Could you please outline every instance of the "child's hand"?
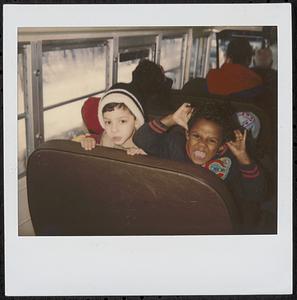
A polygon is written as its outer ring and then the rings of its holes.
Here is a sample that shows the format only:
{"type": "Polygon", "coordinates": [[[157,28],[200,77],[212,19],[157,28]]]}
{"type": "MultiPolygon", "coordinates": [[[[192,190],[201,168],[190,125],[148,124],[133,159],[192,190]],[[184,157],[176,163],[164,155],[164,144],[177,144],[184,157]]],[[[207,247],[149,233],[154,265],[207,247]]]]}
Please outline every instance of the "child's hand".
{"type": "Polygon", "coordinates": [[[91,149],[95,148],[96,144],[96,140],[92,137],[89,137],[87,136],[81,140],[81,146],[86,150],[93,150],[91,149]]]}
{"type": "Polygon", "coordinates": [[[145,153],[141,148],[130,148],[128,149],[127,150],[127,154],[132,156],[137,155],[147,155],[146,151],[145,153]]]}
{"type": "Polygon", "coordinates": [[[175,123],[188,130],[188,122],[194,110],[189,103],[184,103],[184,104],[180,106],[177,110],[172,116],[172,117],[175,122],[175,123]]]}
{"type": "Polygon", "coordinates": [[[240,164],[251,164],[251,160],[248,155],[246,151],[246,144],[247,130],[244,130],[244,134],[242,134],[239,130],[235,130],[234,133],[236,138],[235,141],[231,141],[226,143],[229,148],[234,155],[236,157],[240,164]]]}

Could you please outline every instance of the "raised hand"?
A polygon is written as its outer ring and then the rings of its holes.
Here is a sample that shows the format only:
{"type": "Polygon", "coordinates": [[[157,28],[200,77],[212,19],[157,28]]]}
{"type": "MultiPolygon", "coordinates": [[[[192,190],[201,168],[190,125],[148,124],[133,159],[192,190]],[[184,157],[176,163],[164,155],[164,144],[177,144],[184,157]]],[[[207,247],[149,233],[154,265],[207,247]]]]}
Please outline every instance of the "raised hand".
{"type": "Polygon", "coordinates": [[[251,162],[251,160],[246,151],[246,144],[247,130],[244,130],[244,131],[243,135],[239,130],[235,130],[234,132],[235,136],[235,141],[231,141],[226,143],[230,150],[241,164],[250,164],[251,162]]]}
{"type": "Polygon", "coordinates": [[[85,136],[80,142],[81,142],[81,146],[86,150],[93,150],[91,149],[95,148],[96,144],[96,140],[92,137],[85,136]]]}
{"type": "Polygon", "coordinates": [[[174,122],[187,130],[188,130],[188,122],[194,110],[189,103],[183,103],[172,116],[174,122]]]}

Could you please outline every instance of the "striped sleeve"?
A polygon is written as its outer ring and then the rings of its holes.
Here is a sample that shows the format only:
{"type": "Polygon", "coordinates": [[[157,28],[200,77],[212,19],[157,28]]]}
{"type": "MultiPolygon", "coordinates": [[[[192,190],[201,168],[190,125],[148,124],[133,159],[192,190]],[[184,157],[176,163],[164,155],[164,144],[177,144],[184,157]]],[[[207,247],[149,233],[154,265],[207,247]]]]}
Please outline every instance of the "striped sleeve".
{"type": "Polygon", "coordinates": [[[259,168],[258,168],[257,164],[252,164],[248,165],[241,165],[240,167],[240,171],[243,177],[247,179],[252,179],[257,178],[260,174],[259,168]]]}
{"type": "Polygon", "coordinates": [[[167,126],[165,126],[162,122],[161,124],[160,120],[153,120],[148,123],[148,124],[151,129],[155,132],[159,134],[161,134],[167,131],[168,130],[167,126]]]}

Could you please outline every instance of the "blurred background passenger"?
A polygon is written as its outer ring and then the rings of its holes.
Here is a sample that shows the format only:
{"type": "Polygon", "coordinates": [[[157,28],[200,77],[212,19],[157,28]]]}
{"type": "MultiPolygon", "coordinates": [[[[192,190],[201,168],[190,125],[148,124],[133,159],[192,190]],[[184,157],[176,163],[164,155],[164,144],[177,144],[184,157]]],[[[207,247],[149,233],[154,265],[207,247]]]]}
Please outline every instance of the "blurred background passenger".
{"type": "Polygon", "coordinates": [[[271,48],[260,48],[262,49],[258,49],[255,54],[255,63],[256,67],[262,68],[265,69],[270,69],[272,66],[273,62],[272,55],[272,51],[269,49],[271,48]]]}
{"type": "Polygon", "coordinates": [[[231,40],[227,48],[225,63],[218,69],[213,69],[209,71],[206,78],[208,91],[210,94],[221,95],[231,95],[244,98],[253,96],[260,92],[263,81],[260,76],[250,69],[249,68],[253,54],[253,49],[246,38],[239,37],[231,40]]]}
{"type": "MultiPolygon", "coordinates": [[[[207,81],[207,87],[210,94],[227,96],[229,95],[238,98],[252,98],[263,92],[263,81],[261,77],[249,68],[253,54],[253,49],[246,38],[239,37],[231,40],[227,47],[226,58],[225,62],[220,69],[211,69],[206,77],[207,81]]],[[[240,124],[245,128],[251,131],[252,138],[256,138],[259,134],[260,130],[260,122],[257,116],[250,112],[238,112],[237,117],[240,124]]]]}
{"type": "Polygon", "coordinates": [[[140,101],[144,110],[145,114],[152,113],[156,113],[165,110],[167,114],[168,107],[168,103],[170,103],[171,92],[171,88],[173,83],[172,79],[166,77],[162,66],[155,63],[146,59],[141,60],[135,69],[132,73],[132,81],[129,83],[118,83],[113,86],[113,88],[126,88],[133,91],[137,94],[140,101]]]}
{"type": "Polygon", "coordinates": [[[277,72],[276,70],[272,68],[273,64],[273,55],[271,50],[268,46],[267,48],[262,48],[257,50],[255,54],[254,63],[255,67],[251,69],[258,74],[262,79],[265,86],[270,89],[276,89],[277,83],[277,72]]]}

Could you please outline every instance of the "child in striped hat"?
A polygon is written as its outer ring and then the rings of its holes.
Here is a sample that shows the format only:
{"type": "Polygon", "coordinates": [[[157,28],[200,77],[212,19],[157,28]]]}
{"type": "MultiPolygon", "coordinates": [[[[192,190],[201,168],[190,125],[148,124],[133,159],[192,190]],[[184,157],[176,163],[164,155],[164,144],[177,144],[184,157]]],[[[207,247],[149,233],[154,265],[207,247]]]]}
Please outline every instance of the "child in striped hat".
{"type": "Polygon", "coordinates": [[[81,140],[81,146],[86,150],[90,150],[94,148],[96,144],[108,147],[122,149],[126,150],[132,148],[137,148],[131,139],[138,128],[144,124],[144,113],[141,104],[135,96],[127,90],[123,89],[111,89],[105,93],[99,102],[98,109],[98,118],[100,124],[104,130],[100,136],[96,136],[88,134],[83,138],[81,140]]]}

